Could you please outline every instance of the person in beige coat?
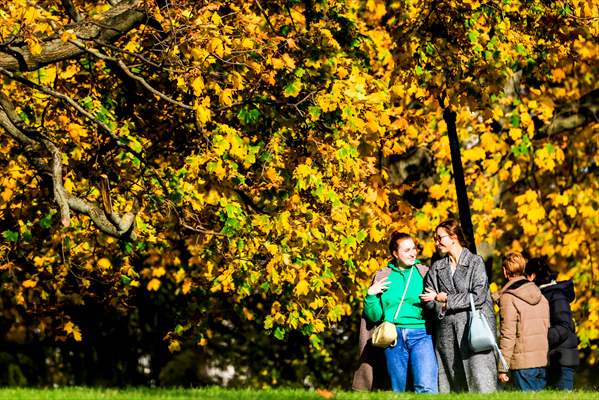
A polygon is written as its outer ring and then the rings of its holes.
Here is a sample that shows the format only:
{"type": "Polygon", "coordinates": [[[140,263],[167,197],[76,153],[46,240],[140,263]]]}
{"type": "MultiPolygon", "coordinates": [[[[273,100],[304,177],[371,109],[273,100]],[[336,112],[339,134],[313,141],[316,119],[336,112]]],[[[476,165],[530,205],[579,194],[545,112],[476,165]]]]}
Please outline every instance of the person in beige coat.
{"type": "MultiPolygon", "coordinates": [[[[499,347],[508,362],[515,384],[520,390],[527,391],[542,390],[546,384],[546,368],[548,361],[548,347],[549,307],[548,302],[536,285],[528,280],[524,275],[526,260],[520,253],[509,253],[506,257],[503,264],[503,272],[508,281],[496,296],[499,302],[501,322],[499,347]]],[[[506,370],[499,366],[498,378],[502,383],[509,380],[506,370]]]]}

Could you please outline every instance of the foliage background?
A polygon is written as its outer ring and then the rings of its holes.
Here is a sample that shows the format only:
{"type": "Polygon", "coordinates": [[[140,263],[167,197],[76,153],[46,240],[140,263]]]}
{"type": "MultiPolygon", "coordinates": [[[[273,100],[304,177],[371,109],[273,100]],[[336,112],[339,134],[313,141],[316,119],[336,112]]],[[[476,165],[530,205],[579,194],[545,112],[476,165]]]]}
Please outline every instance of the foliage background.
{"type": "Polygon", "coordinates": [[[487,259],[493,290],[502,284],[498,271],[502,253],[515,249],[546,258],[563,279],[574,279],[578,298],[573,305],[584,365],[591,370],[599,354],[598,250],[597,1],[427,1],[423,0],[269,1],[13,1],[0,7],[0,72],[3,78],[0,94],[0,203],[1,343],[2,382],[10,384],[190,384],[348,386],[355,361],[357,327],[363,294],[373,273],[387,261],[386,237],[397,228],[417,236],[425,262],[433,258],[432,228],[457,212],[447,133],[447,117],[454,111],[479,252],[487,259]]]}

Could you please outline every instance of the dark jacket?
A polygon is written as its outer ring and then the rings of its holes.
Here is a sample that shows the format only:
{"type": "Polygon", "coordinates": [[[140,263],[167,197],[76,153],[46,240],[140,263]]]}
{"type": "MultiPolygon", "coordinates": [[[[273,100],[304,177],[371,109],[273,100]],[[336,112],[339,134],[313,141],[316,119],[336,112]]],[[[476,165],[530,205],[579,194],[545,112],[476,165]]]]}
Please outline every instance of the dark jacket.
{"type": "Polygon", "coordinates": [[[570,367],[579,366],[578,347],[579,341],[575,331],[570,304],[575,299],[574,287],[572,281],[554,282],[539,286],[543,295],[546,297],[549,303],[550,315],[550,326],[548,335],[549,345],[549,357],[550,365],[556,365],[570,367]]]}
{"type": "MultiPolygon", "coordinates": [[[[386,362],[384,354],[384,349],[378,348],[373,346],[371,341],[373,329],[378,325],[371,322],[363,315],[361,319],[359,338],[359,365],[354,374],[352,388],[355,390],[372,390],[376,389],[385,390],[390,389],[390,384],[386,366],[386,362]]],[[[388,276],[392,268],[386,267],[376,272],[372,282],[380,280],[388,276]]],[[[415,265],[423,278],[424,278],[429,268],[421,264],[415,265]]]]}

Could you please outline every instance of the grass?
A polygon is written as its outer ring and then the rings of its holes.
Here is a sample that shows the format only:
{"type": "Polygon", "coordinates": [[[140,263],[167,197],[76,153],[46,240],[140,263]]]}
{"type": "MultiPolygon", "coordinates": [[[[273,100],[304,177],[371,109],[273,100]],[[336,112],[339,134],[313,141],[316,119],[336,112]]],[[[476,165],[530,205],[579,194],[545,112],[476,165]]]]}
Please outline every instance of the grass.
{"type": "Polygon", "coordinates": [[[168,400],[201,399],[245,400],[256,399],[264,400],[307,399],[321,400],[331,398],[353,400],[369,399],[382,400],[386,399],[451,400],[537,400],[599,399],[599,392],[586,391],[560,392],[547,391],[532,393],[513,392],[507,391],[490,394],[472,394],[418,395],[411,393],[396,394],[389,392],[363,393],[353,392],[336,392],[283,389],[263,390],[230,390],[219,388],[185,389],[155,389],[143,388],[121,389],[109,389],[71,387],[54,389],[33,389],[25,388],[13,389],[5,388],[0,390],[0,400],[118,400],[168,400]]]}

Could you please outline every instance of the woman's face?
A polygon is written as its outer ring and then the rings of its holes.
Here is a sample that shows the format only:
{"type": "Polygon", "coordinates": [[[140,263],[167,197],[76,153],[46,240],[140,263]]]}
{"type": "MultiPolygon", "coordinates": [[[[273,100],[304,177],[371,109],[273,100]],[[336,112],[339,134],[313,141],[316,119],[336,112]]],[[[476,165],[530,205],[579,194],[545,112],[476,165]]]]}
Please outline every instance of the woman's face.
{"type": "Polygon", "coordinates": [[[441,228],[438,228],[434,238],[437,249],[443,254],[449,253],[450,248],[454,241],[451,236],[447,233],[445,229],[441,228]]]}
{"type": "Polygon", "coordinates": [[[415,244],[412,239],[408,238],[409,239],[404,239],[399,242],[398,248],[393,254],[396,258],[401,266],[408,267],[413,265],[416,259],[417,255],[417,249],[415,244]]]}

